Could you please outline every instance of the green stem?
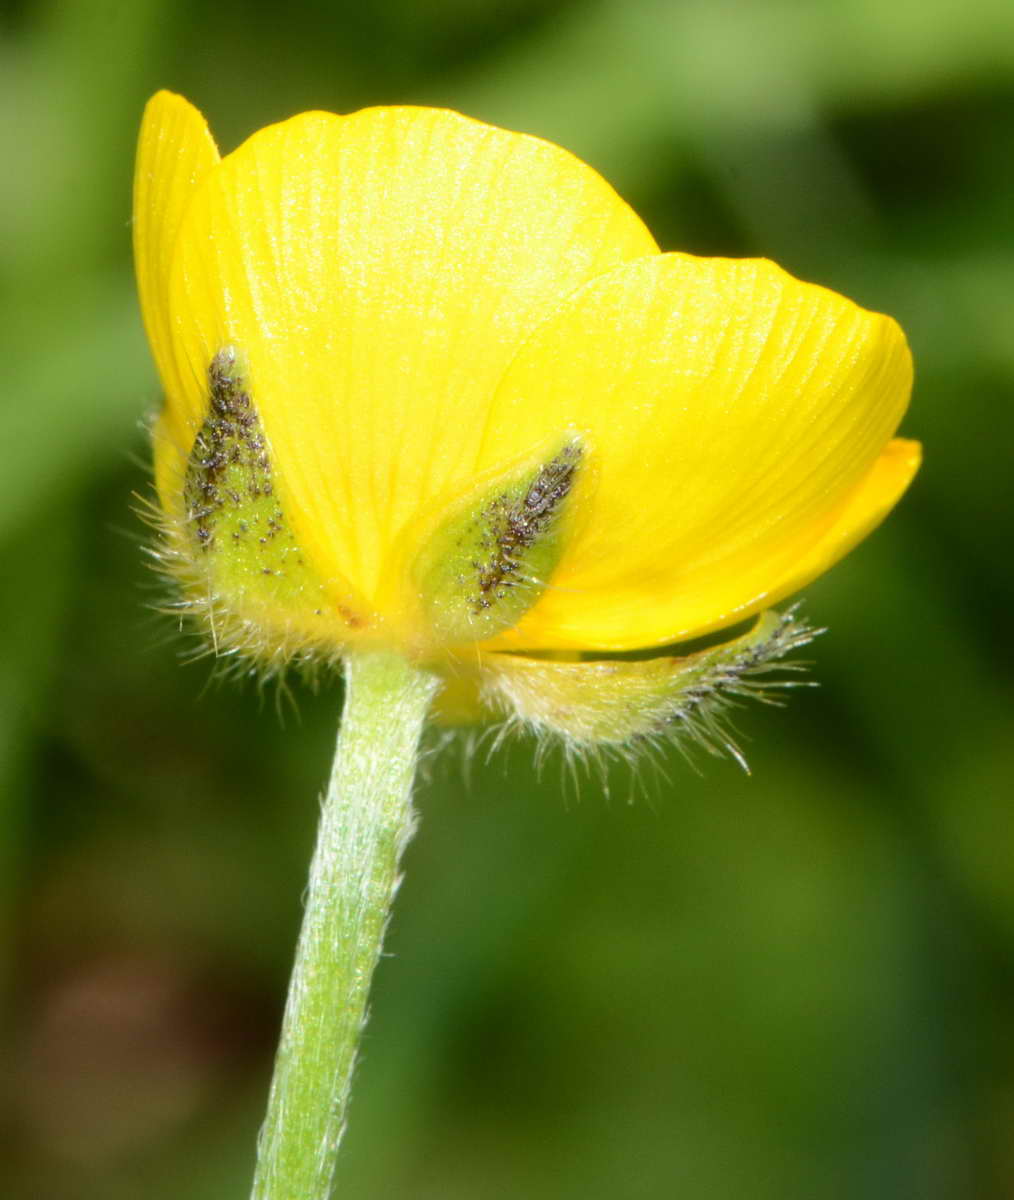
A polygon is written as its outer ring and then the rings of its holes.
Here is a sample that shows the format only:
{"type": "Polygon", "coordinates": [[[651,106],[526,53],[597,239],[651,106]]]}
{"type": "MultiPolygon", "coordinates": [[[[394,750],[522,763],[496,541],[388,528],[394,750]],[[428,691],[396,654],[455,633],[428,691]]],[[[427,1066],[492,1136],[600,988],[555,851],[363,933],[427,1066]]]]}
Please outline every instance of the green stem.
{"type": "Polygon", "coordinates": [[[358,1041],[365,1021],[368,993],[398,882],[399,859],[415,828],[411,794],[420,733],[438,682],[397,656],[381,652],[350,656],[346,665],[346,698],[331,777],[322,813],[265,1122],[260,1135],[252,1200],[325,1200],[330,1196],[338,1148],[343,1131],[358,1041]]]}

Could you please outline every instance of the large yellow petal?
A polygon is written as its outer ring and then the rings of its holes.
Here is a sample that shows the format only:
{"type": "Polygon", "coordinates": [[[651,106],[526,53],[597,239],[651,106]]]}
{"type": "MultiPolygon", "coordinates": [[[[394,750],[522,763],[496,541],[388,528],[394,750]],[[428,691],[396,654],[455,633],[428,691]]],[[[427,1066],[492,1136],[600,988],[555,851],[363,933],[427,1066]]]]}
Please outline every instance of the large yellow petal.
{"type": "Polygon", "coordinates": [[[882,522],[904,493],[921,465],[922,451],[920,443],[907,439],[895,438],[888,443],[868,474],[851,494],[836,518],[806,554],[792,562],[786,574],[770,587],[769,593],[763,598],[763,604],[773,604],[799,590],[832,566],[882,522]]]}
{"type": "Polygon", "coordinates": [[[875,468],[907,405],[911,382],[910,356],[898,325],[823,288],[799,282],[768,261],[707,259],[672,254],[639,260],[591,282],[537,331],[508,372],[497,396],[476,468],[484,470],[564,432],[584,440],[588,468],[569,501],[581,513],[573,538],[541,599],[516,628],[495,641],[503,647],[577,647],[619,650],[679,640],[728,625],[757,611],[829,565],[887,510],[912,475],[914,462],[893,452],[882,467],[875,468]]]}
{"type": "Polygon", "coordinates": [[[205,375],[209,359],[225,344],[235,345],[248,363],[251,385],[295,535],[322,575],[342,574],[377,604],[397,536],[435,496],[464,488],[472,477],[492,393],[519,345],[566,295],[599,273],[657,249],[644,225],[595,172],[555,146],[438,110],[397,108],[368,110],[346,117],[311,112],[257,133],[205,180],[190,205],[181,231],[171,287],[170,317],[187,372],[182,410],[192,432],[206,406],[205,375]]]}
{"type": "Polygon", "coordinates": [[[153,355],[168,401],[155,441],[156,469],[164,502],[171,477],[179,474],[179,465],[172,452],[174,443],[184,431],[174,422],[177,400],[182,392],[168,317],[168,280],[172,256],[183,215],[197,183],[219,163],[218,151],[201,114],[182,97],[162,90],[148,102],[142,120],[135,167],[133,233],[135,266],[142,315],[153,355]]]}

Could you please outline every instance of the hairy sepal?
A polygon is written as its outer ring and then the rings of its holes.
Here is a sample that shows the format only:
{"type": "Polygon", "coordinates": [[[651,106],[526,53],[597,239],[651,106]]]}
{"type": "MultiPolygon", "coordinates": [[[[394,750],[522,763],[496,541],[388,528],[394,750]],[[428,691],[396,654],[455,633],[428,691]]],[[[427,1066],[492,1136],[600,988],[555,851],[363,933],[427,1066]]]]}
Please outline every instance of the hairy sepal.
{"type": "Polygon", "coordinates": [[[483,641],[515,626],[542,594],[563,553],[566,542],[568,503],[584,454],[579,440],[569,439],[550,453],[486,484],[446,516],[427,541],[412,567],[412,581],[422,609],[422,620],[429,639],[444,647],[483,641]]]}
{"type": "Polygon", "coordinates": [[[276,471],[239,350],[229,345],[215,355],[208,367],[208,411],[193,443],[178,490],[156,517],[162,538],[154,557],[180,588],[175,610],[190,616],[205,633],[213,653],[255,660],[264,673],[271,676],[289,663],[336,662],[367,623],[363,609],[344,581],[321,580],[293,534],[280,494],[276,471]]]}
{"type": "Polygon", "coordinates": [[[681,657],[662,656],[644,660],[563,661],[504,654],[485,654],[477,697],[486,713],[498,713],[511,724],[562,740],[570,750],[634,749],[640,744],[670,739],[687,748],[695,744],[744,762],[724,720],[731,705],[741,697],[776,703],[777,690],[800,684],[798,680],[771,678],[775,668],[791,671],[800,665],[782,662],[785,656],[809,642],[817,633],[791,612],[762,614],[747,633],[725,644],[681,657]]]}

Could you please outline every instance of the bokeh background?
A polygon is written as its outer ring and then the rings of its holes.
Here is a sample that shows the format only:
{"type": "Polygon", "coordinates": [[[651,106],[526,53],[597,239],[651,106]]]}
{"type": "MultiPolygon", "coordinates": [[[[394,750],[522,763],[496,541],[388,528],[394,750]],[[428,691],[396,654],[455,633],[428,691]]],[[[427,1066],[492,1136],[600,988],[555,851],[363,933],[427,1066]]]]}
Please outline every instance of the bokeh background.
{"type": "Polygon", "coordinates": [[[1007,0],[301,0],[8,0],[0,8],[0,901],[3,1000],[0,1195],[28,1200],[227,1200],[245,1195],[341,689],[293,690],[294,705],[209,681],[209,664],[180,665],[188,644],[149,609],[158,597],[131,497],[147,490],[143,417],[159,400],[134,301],[128,248],[133,140],[144,99],[161,85],[185,92],[206,112],[226,150],[261,125],[313,106],[345,111],[376,102],[436,103],[557,140],[596,165],[645,216],[664,246],[706,253],[762,255],[900,318],[914,346],[919,382],[905,432],[927,444],[926,468],[889,523],[806,596],[810,618],[831,628],[813,650],[821,688],[739,716],[753,775],[710,759],[634,783],[625,768],[568,789],[552,767],[537,776],[523,744],[465,772],[451,753],[418,790],[422,818],[377,984],[338,1194],[431,1200],[700,1197],[709,1200],[996,1200],[1014,1196],[1014,732],[1010,700],[1014,338],[1014,6],[1007,0]]]}

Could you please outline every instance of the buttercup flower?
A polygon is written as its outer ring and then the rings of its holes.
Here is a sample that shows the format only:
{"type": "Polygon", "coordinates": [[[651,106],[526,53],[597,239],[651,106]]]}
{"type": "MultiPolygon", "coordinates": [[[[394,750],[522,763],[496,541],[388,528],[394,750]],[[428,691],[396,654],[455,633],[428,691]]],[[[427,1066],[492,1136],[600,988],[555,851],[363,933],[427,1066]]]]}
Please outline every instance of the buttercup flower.
{"type": "Polygon", "coordinates": [[[448,671],[470,711],[478,700],[584,740],[625,740],[791,647],[802,635],[790,621],[764,620],[724,656],[648,663],[577,661],[677,643],[735,625],[797,591],[869,534],[901,496],[919,466],[919,445],[893,437],[911,391],[911,359],[899,326],[822,287],[797,281],[772,263],[662,253],[641,220],[593,170],[554,145],[437,109],[375,108],[344,117],[314,111],[262,130],[221,160],[201,115],[181,97],[161,92],[148,105],[141,134],[135,192],[135,250],[144,319],[167,399],[155,433],[156,481],[178,575],[218,646],[274,660],[386,647],[448,671]]]}
{"type": "Polygon", "coordinates": [[[594,171],[553,145],[435,109],[382,107],[344,117],[312,112],[260,131],[222,160],[198,111],[164,91],[148,104],[141,132],[135,190],[135,252],[143,315],[167,400],[155,430],[155,472],[167,562],[217,652],[252,655],[270,670],[290,660],[344,661],[344,710],[320,824],[253,1185],[253,1200],[329,1198],[368,993],[414,822],[411,794],[420,736],[434,700],[448,722],[491,716],[562,736],[564,749],[629,748],[686,731],[736,754],[721,725],[721,704],[763,686],[767,669],[812,635],[799,621],[768,610],[839,559],[889,512],[918,468],[919,446],[893,436],[908,401],[912,364],[898,325],[822,288],[797,281],[772,264],[662,253],[641,221],[594,171]],[[746,622],[754,624],[723,643],[674,657],[662,648],[746,622]]]}

